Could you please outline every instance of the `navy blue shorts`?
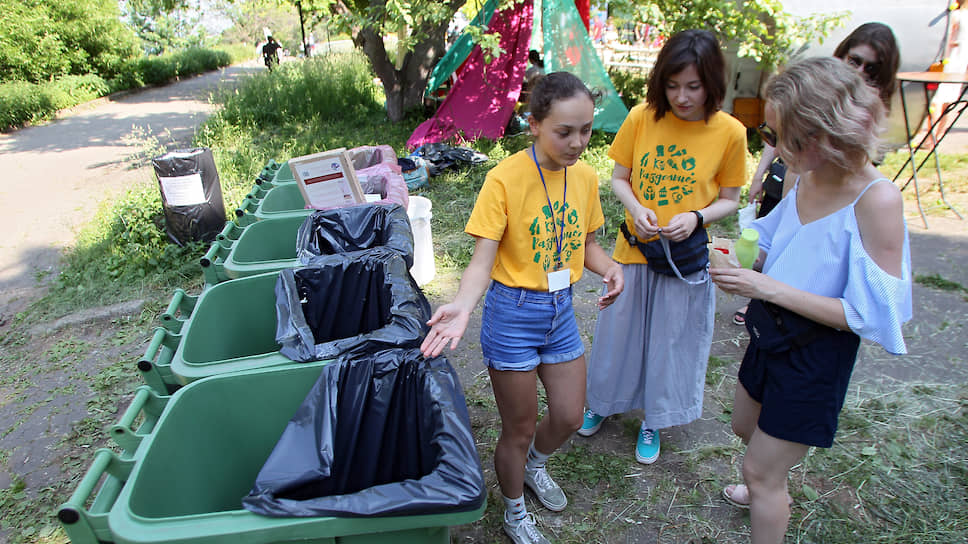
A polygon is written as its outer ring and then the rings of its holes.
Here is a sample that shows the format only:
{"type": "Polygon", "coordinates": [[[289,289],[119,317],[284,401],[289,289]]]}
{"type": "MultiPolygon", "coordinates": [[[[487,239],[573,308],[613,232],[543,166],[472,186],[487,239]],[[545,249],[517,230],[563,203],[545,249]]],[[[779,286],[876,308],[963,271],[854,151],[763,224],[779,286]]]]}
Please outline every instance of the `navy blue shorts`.
{"type": "Polygon", "coordinates": [[[772,437],[807,445],[828,448],[832,445],[860,342],[859,336],[849,331],[841,331],[813,322],[786,310],[782,310],[788,322],[796,321],[802,329],[812,323],[815,327],[801,343],[797,341],[794,334],[776,343],[777,332],[771,329],[776,323],[771,317],[762,315],[762,304],[755,300],[747,314],[747,326],[750,330],[751,340],[740,367],[738,379],[751,397],[762,405],[757,425],[764,432],[772,437]]]}

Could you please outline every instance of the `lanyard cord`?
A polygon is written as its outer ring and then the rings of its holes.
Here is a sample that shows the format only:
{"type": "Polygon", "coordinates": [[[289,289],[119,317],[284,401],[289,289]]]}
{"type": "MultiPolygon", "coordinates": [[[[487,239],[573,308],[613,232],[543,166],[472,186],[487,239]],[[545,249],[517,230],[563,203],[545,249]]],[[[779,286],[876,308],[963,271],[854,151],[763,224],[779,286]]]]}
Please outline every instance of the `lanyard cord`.
{"type": "Polygon", "coordinates": [[[550,213],[552,217],[552,224],[554,239],[556,247],[555,266],[556,270],[561,268],[561,258],[563,246],[565,225],[565,206],[567,194],[567,167],[564,168],[564,186],[562,203],[561,207],[560,234],[558,232],[554,218],[554,212],[542,170],[537,160],[534,143],[531,148],[533,159],[538,171],[546,196],[550,213]]]}

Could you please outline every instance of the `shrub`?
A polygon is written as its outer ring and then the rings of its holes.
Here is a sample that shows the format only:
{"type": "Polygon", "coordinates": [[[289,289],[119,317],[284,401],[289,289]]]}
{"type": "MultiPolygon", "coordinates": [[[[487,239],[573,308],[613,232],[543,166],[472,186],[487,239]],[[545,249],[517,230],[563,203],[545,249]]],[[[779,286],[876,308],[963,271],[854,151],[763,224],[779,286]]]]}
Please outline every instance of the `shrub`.
{"type": "Polygon", "coordinates": [[[638,72],[616,69],[612,68],[608,73],[616,90],[622,98],[624,104],[629,109],[638,104],[644,102],[647,90],[646,88],[648,79],[647,74],[638,72]]]}
{"type": "Polygon", "coordinates": [[[48,83],[38,84],[23,82],[15,82],[0,84],[0,129],[4,130],[37,121],[52,118],[58,111],[101,96],[111,91],[107,82],[95,75],[84,76],[64,76],[48,83]]]}
{"type": "Polygon", "coordinates": [[[282,125],[291,122],[348,118],[378,111],[382,107],[376,98],[380,93],[373,81],[373,75],[366,60],[361,54],[355,52],[315,57],[298,63],[285,63],[272,73],[263,73],[238,90],[237,95],[223,98],[225,105],[221,117],[230,124],[247,126],[268,125],[282,125]]]}

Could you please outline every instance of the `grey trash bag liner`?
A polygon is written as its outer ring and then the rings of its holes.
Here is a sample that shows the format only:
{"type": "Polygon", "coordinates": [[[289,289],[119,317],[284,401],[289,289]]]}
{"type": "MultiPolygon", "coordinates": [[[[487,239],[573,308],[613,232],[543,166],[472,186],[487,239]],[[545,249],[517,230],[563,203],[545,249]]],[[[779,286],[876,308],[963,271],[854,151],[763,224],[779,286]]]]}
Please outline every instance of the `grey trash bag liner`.
{"type": "Polygon", "coordinates": [[[406,210],[398,204],[371,204],[317,211],[308,216],[298,230],[296,239],[297,255],[301,263],[308,265],[316,261],[322,256],[383,247],[391,249],[403,256],[408,268],[413,266],[414,240],[406,210]]]}
{"type": "Polygon", "coordinates": [[[344,356],[323,368],[320,377],[291,420],[260,472],[249,495],[243,498],[243,508],[258,514],[276,517],[410,515],[468,511],[481,507],[486,496],[481,465],[473,437],[466,405],[457,373],[444,357],[424,360],[418,349],[391,349],[360,356],[344,356]]]}
{"type": "Polygon", "coordinates": [[[370,250],[331,255],[307,267],[284,269],[280,273],[275,286],[277,325],[275,340],[282,346],[279,353],[293,360],[302,362],[329,359],[351,351],[374,351],[391,347],[418,347],[428,330],[426,322],[431,316],[429,303],[410,275],[408,267],[402,256],[389,248],[375,248],[370,250]]]}

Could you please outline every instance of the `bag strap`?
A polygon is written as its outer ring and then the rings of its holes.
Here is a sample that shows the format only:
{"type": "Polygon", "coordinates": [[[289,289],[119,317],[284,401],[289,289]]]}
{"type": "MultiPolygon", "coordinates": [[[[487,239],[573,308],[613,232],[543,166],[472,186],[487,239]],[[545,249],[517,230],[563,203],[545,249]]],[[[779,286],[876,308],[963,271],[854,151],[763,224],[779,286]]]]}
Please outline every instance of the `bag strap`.
{"type": "MultiPolygon", "coordinates": [[[[701,280],[688,280],[683,277],[672,259],[668,239],[660,234],[659,236],[661,245],[668,263],[675,274],[679,279],[691,285],[700,285],[705,283],[709,280],[708,271],[708,266],[705,270],[706,274],[701,280]]],[[[635,247],[642,251],[641,245],[636,236],[632,235],[625,221],[620,224],[620,229],[630,246],[635,247]]]]}
{"type": "Polygon", "coordinates": [[[667,238],[660,234],[660,242],[664,251],[667,261],[678,278],[689,285],[699,285],[704,284],[709,280],[708,267],[702,270],[707,273],[700,280],[688,280],[683,277],[671,257],[669,242],[667,238]]]}

